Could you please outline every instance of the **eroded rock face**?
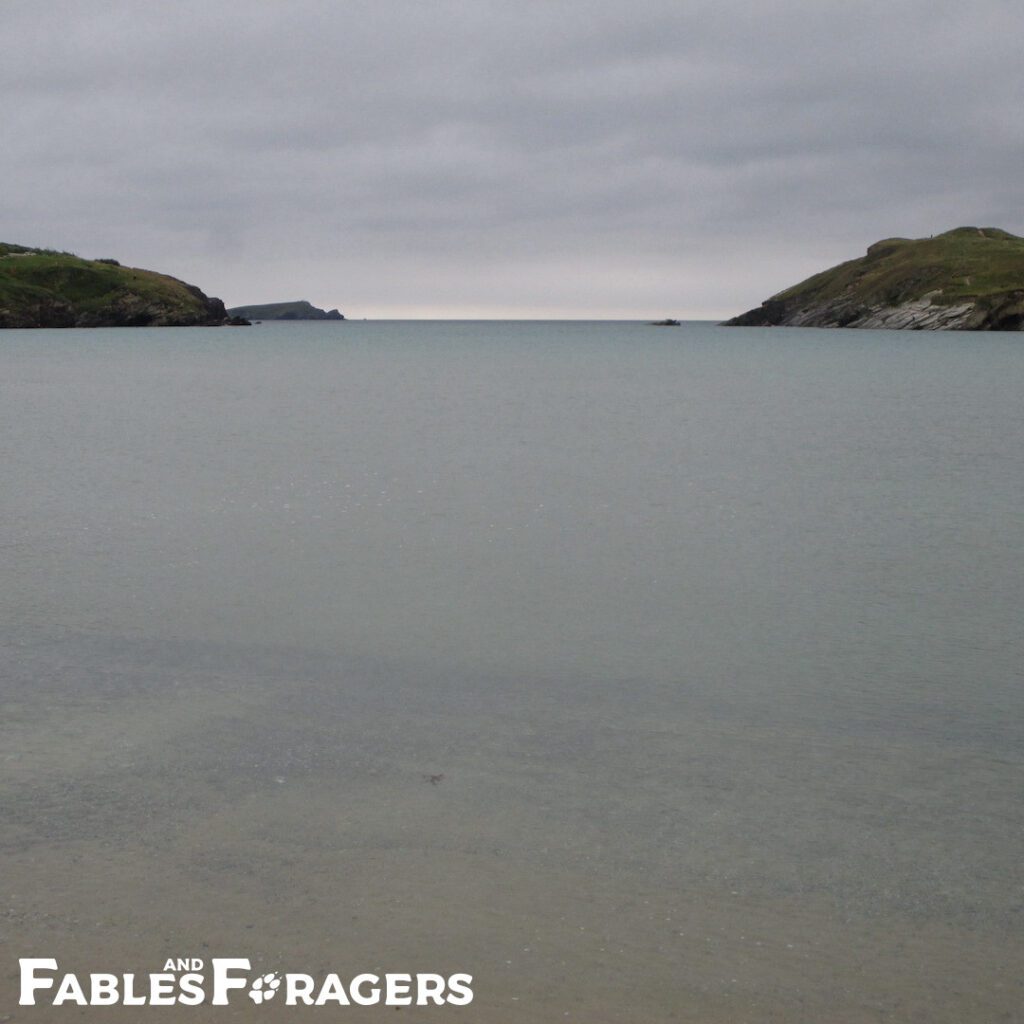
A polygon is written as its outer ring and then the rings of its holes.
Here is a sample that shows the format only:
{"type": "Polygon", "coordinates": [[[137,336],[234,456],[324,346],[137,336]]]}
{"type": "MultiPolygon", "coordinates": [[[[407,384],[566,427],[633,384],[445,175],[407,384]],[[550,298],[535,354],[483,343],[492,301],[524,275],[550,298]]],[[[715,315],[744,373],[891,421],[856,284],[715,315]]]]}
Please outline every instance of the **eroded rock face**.
{"type": "Polygon", "coordinates": [[[225,322],[227,315],[222,300],[199,294],[201,305],[186,307],[161,303],[129,292],[121,295],[100,311],[79,313],[73,323],[60,326],[91,327],[109,327],[216,326],[225,322]]]}
{"type": "Polygon", "coordinates": [[[1024,291],[993,308],[974,302],[943,305],[934,300],[938,297],[933,293],[894,305],[867,305],[840,302],[813,304],[805,307],[769,300],[760,307],[725,322],[725,326],[797,326],[801,327],[924,330],[1024,330],[1024,291]]]}
{"type": "Polygon", "coordinates": [[[1024,330],[1024,240],[997,229],[961,228],[926,240],[888,239],[870,246],[865,256],[834,267],[766,300],[761,306],[725,322],[727,326],[791,326],[918,330],[1024,330]]]}
{"type": "Polygon", "coordinates": [[[29,328],[33,327],[52,328],[63,328],[76,326],[76,314],[70,303],[54,298],[43,298],[31,303],[13,308],[0,306],[0,328],[29,328]]]}

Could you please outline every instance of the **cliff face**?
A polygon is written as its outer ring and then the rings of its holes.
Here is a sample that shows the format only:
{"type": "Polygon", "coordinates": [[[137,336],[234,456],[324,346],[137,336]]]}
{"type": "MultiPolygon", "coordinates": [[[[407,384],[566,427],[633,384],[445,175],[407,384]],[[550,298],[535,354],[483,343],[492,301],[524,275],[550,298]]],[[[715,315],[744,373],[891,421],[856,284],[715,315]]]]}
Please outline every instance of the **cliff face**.
{"type": "Polygon", "coordinates": [[[870,246],[865,255],[822,272],[766,300],[761,306],[725,322],[726,326],[793,326],[936,330],[1024,330],[1024,239],[999,229],[963,227],[926,239],[887,239],[870,246]]]}
{"type": "Polygon", "coordinates": [[[172,277],[145,270],[123,267],[113,260],[86,260],[70,254],[0,243],[0,328],[163,326],[207,326],[221,324],[227,316],[221,299],[208,297],[200,289],[172,277]]]}
{"type": "Polygon", "coordinates": [[[242,317],[251,320],[344,320],[345,316],[336,309],[328,311],[315,307],[305,299],[292,302],[286,302],[234,307],[228,310],[229,315],[242,317]]]}

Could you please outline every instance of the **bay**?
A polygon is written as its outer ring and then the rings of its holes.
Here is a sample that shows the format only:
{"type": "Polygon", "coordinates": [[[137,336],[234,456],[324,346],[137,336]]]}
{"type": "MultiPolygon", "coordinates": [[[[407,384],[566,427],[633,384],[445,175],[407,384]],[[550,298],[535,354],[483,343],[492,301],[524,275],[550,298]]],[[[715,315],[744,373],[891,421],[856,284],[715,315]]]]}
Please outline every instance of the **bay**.
{"type": "Polygon", "coordinates": [[[0,437],[4,651],[0,801],[6,941],[16,956],[56,956],[85,970],[157,970],[167,956],[248,956],[268,970],[465,971],[474,975],[473,1018],[481,1021],[1012,1020],[1021,999],[1022,660],[1020,552],[1024,546],[1024,351],[1019,336],[562,322],[348,322],[263,325],[249,329],[5,331],[0,339],[0,437]]]}

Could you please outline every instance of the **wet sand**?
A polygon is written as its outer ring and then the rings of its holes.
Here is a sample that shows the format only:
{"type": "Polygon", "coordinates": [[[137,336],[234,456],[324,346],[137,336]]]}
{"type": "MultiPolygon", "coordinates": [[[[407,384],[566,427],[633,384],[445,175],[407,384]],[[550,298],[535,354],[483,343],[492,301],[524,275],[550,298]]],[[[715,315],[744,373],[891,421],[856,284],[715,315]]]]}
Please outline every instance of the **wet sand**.
{"type": "MultiPolygon", "coordinates": [[[[766,878],[753,862],[745,875],[735,849],[722,851],[723,875],[716,877],[701,856],[718,812],[728,813],[733,797],[705,759],[678,757],[678,789],[689,791],[692,834],[628,835],[635,804],[669,803],[657,777],[644,771],[643,746],[661,748],[665,726],[652,721],[623,722],[583,759],[545,757],[556,737],[571,746],[574,715],[520,701],[504,723],[467,708],[427,711],[407,694],[375,695],[366,678],[328,682],[320,662],[289,678],[277,674],[294,652],[264,653],[262,670],[218,672],[220,652],[175,666],[174,649],[69,643],[60,655],[20,650],[24,685],[11,687],[2,726],[3,901],[0,907],[5,963],[0,1005],[11,1021],[75,1020],[76,1009],[16,1007],[16,957],[55,956],[66,969],[155,972],[169,956],[249,956],[257,969],[322,973],[464,971],[475,976],[471,1008],[319,1010],[367,1021],[386,1011],[413,1020],[660,1022],[1012,1022],[1022,1002],[1019,967],[1024,947],[1011,919],[936,902],[929,906],[869,892],[840,901],[825,890],[796,892],[780,871],[766,878]],[[605,820],[590,824],[580,805],[605,820]]],[[[257,1008],[238,995],[230,1008],[180,1008],[163,1014],[181,1020],[284,1020],[309,1011],[272,1002],[257,1008]]],[[[702,724],[727,744],[730,729],[710,720],[702,724]]],[[[103,1019],[134,1019],[130,1009],[102,1010],[103,1019]]]]}

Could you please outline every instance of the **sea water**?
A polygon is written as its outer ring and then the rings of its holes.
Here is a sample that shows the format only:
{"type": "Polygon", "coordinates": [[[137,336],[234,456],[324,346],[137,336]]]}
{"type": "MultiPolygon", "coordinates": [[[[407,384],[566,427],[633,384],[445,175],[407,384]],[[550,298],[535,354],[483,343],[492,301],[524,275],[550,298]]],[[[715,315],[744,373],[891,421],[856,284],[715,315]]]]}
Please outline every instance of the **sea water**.
{"type": "MultiPolygon", "coordinates": [[[[209,329],[9,331],[0,334],[2,717],[0,721],[0,932],[8,965],[0,974],[0,1015],[17,1005],[16,959],[47,956],[76,971],[157,971],[167,958],[245,957],[263,971],[471,973],[473,1006],[403,1010],[408,1019],[502,1021],[988,1021],[1017,1019],[1022,993],[1022,578],[1024,538],[1024,343],[1021,336],[562,322],[343,322],[209,329]]],[[[298,1010],[245,1002],[254,1018],[290,1020],[298,1010]]],[[[163,1011],[183,1020],[223,1019],[203,1006],[163,1011]]],[[[68,1018],[66,1007],[33,1010],[39,1020],[68,1018]]]]}

